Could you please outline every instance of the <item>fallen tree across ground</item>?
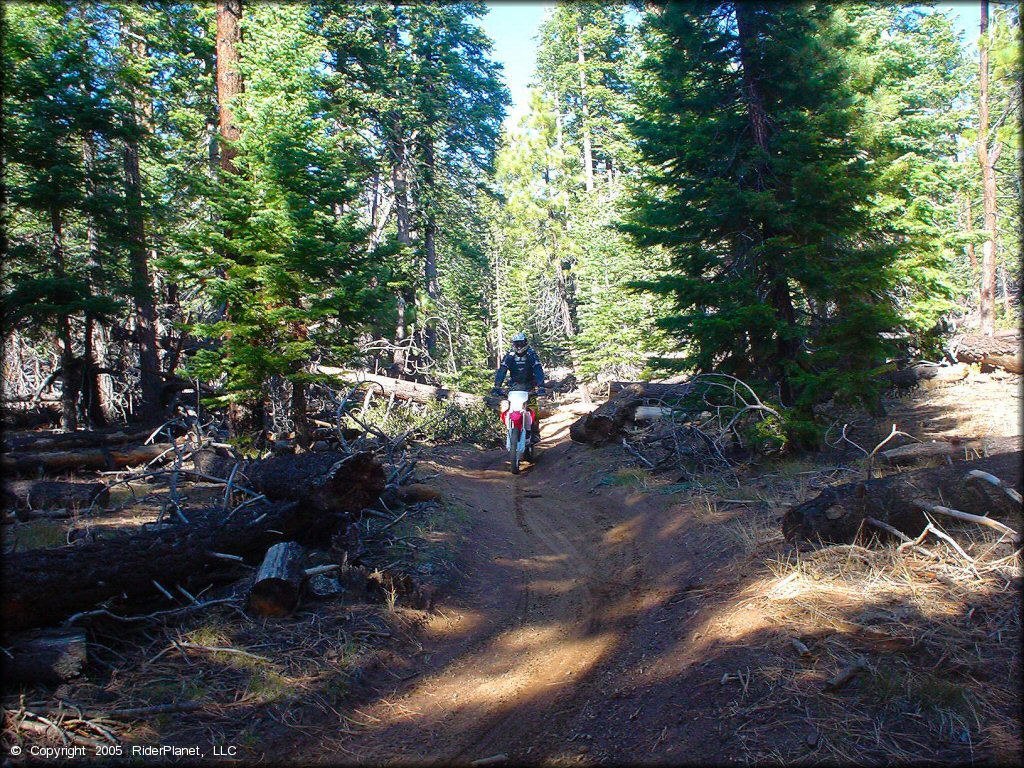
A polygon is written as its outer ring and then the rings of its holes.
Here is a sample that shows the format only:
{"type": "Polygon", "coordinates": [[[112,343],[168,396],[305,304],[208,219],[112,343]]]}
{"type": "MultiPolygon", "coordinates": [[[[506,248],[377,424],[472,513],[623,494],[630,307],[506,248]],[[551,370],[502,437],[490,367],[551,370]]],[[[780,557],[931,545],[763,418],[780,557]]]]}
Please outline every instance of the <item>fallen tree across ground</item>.
{"type": "Polygon", "coordinates": [[[384,487],[384,470],[371,454],[316,453],[240,463],[232,476],[233,460],[210,455],[198,464],[220,480],[229,479],[240,487],[251,483],[270,499],[247,504],[228,513],[225,507],[188,511],[187,520],[100,540],[79,542],[70,546],[26,551],[5,556],[1,569],[5,588],[1,604],[7,630],[12,631],[54,623],[119,595],[130,601],[158,596],[164,589],[208,583],[214,574],[236,566],[239,558],[262,558],[269,546],[290,539],[306,545],[324,545],[347,524],[351,516],[376,501],[384,487]]]}
{"type": "Polygon", "coordinates": [[[193,454],[194,467],[200,472],[214,477],[234,480],[238,486],[246,486],[274,500],[299,500],[307,509],[322,513],[357,511],[374,503],[386,486],[384,470],[371,453],[320,452],[278,456],[266,459],[237,462],[232,458],[222,456],[213,451],[205,450],[193,454]]]}
{"type": "Polygon", "coordinates": [[[3,472],[30,475],[40,472],[51,474],[76,470],[113,470],[148,463],[163,455],[174,456],[174,446],[167,443],[110,449],[105,447],[76,450],[14,454],[5,453],[0,458],[0,468],[3,472]]]}
{"type": "Polygon", "coordinates": [[[106,504],[109,493],[106,486],[101,483],[37,480],[4,481],[2,488],[4,506],[17,511],[19,519],[28,519],[28,515],[24,514],[27,510],[83,509],[89,507],[94,501],[101,505],[106,504]]]}
{"type": "Polygon", "coordinates": [[[914,443],[882,451],[878,455],[883,463],[891,465],[911,464],[933,460],[961,461],[1022,450],[1022,437],[971,438],[956,440],[914,443]]]}
{"type": "Polygon", "coordinates": [[[423,404],[438,402],[449,402],[462,406],[476,406],[485,405],[496,408],[501,399],[493,396],[483,396],[415,382],[328,366],[318,366],[317,370],[322,373],[336,377],[351,384],[363,382],[373,391],[387,397],[393,396],[397,399],[411,401],[423,404]]]}
{"type": "Polygon", "coordinates": [[[927,524],[922,505],[937,502],[944,507],[979,516],[1000,513],[1007,517],[1009,524],[1019,532],[1020,508],[1001,488],[977,480],[968,473],[979,471],[994,476],[1013,489],[1021,489],[1021,451],[1016,451],[973,461],[962,462],[937,468],[903,472],[880,478],[830,487],[814,498],[788,510],[783,518],[783,534],[789,542],[820,541],[828,543],[847,543],[853,541],[867,517],[880,521],[910,536],[917,536],[927,524]]]}
{"type": "Polygon", "coordinates": [[[951,346],[958,361],[965,363],[976,363],[985,366],[1002,368],[1012,373],[1020,374],[1024,372],[1024,359],[1021,352],[1021,335],[1018,329],[1000,331],[992,336],[981,334],[964,334],[954,339],[951,346]]]}

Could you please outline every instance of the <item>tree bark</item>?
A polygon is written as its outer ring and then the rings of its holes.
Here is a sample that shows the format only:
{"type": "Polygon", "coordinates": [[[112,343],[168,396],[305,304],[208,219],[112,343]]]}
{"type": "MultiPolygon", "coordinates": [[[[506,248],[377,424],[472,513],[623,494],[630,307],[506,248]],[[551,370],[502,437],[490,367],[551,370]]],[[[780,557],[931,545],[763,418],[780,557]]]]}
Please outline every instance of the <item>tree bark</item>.
{"type": "Polygon", "coordinates": [[[1021,336],[1018,330],[1014,329],[988,335],[980,334],[965,334],[954,339],[955,354],[958,361],[965,363],[976,363],[984,366],[999,367],[1016,374],[1024,373],[1024,362],[1021,351],[1021,336]]]}
{"type": "MultiPolygon", "coordinates": [[[[128,231],[128,259],[131,269],[132,296],[135,301],[135,335],[138,346],[138,361],[142,391],[137,414],[143,422],[154,421],[161,416],[160,397],[161,383],[160,370],[160,358],[157,351],[157,307],[145,238],[145,216],[142,205],[142,179],[139,170],[139,150],[138,135],[142,127],[137,117],[144,109],[143,100],[138,93],[130,92],[131,108],[128,119],[128,136],[125,141],[124,156],[125,184],[125,212],[128,231]]],[[[128,44],[133,54],[143,61],[146,55],[145,43],[140,40],[137,30],[129,29],[128,44]]]]}
{"type": "Polygon", "coordinates": [[[54,548],[32,550],[5,555],[1,567],[5,587],[0,603],[8,632],[56,623],[79,611],[89,610],[99,602],[123,595],[128,602],[160,597],[154,581],[169,589],[178,584],[205,586],[232,563],[209,556],[210,551],[242,557],[259,555],[284,537],[278,531],[313,531],[326,542],[338,523],[332,516],[324,526],[311,525],[318,517],[291,504],[256,504],[243,509],[227,520],[220,508],[203,513],[189,511],[190,523],[54,548]]]}
{"type": "Polygon", "coordinates": [[[996,192],[995,165],[998,155],[998,147],[990,151],[989,140],[989,79],[988,0],[981,0],[979,45],[980,55],[979,88],[979,122],[977,146],[977,154],[982,173],[985,240],[983,250],[979,298],[980,327],[981,333],[992,336],[994,329],[996,267],[996,192]]]}
{"type": "MultiPolygon", "coordinates": [[[[434,138],[425,135],[423,141],[424,163],[424,174],[423,183],[427,193],[424,208],[424,273],[426,293],[435,312],[440,300],[440,287],[438,277],[436,245],[437,224],[435,211],[436,199],[434,138]]],[[[425,345],[428,354],[431,358],[435,358],[437,332],[435,320],[424,325],[425,345]]]]}
{"type": "Polygon", "coordinates": [[[404,380],[321,365],[316,368],[319,372],[338,377],[349,382],[364,381],[369,383],[367,387],[386,396],[393,395],[398,399],[425,404],[441,401],[447,401],[463,406],[473,406],[486,405],[495,407],[501,399],[491,396],[481,396],[404,380]]]}
{"type": "Polygon", "coordinates": [[[232,102],[245,88],[239,65],[240,57],[238,47],[241,41],[241,21],[243,10],[242,0],[217,0],[216,15],[217,22],[216,41],[216,74],[218,117],[218,129],[222,144],[219,150],[220,168],[224,173],[235,173],[235,167],[233,161],[237,154],[234,144],[240,136],[240,130],[235,121],[232,102]]]}
{"type": "Polygon", "coordinates": [[[580,92],[581,124],[585,186],[587,193],[592,192],[594,188],[594,169],[589,108],[587,94],[586,61],[584,48],[582,23],[578,20],[576,25],[577,45],[577,57],[580,92]]]}
{"type": "Polygon", "coordinates": [[[1015,489],[1021,489],[1021,453],[1017,451],[974,461],[958,463],[937,468],[906,472],[858,483],[849,483],[828,488],[818,496],[787,511],[783,519],[783,533],[788,541],[819,541],[830,543],[852,542],[866,517],[869,516],[891,525],[909,536],[917,536],[927,523],[922,511],[914,505],[915,500],[941,499],[942,504],[965,512],[983,515],[998,512],[1013,513],[1012,501],[999,489],[990,490],[966,481],[967,472],[977,469],[994,475],[1015,489]]]}
{"type": "Polygon", "coordinates": [[[990,437],[989,438],[963,439],[955,441],[934,441],[923,443],[914,443],[882,451],[878,455],[882,463],[892,465],[911,464],[928,460],[959,461],[972,460],[978,455],[992,455],[1022,450],[1021,437],[990,437]]]}

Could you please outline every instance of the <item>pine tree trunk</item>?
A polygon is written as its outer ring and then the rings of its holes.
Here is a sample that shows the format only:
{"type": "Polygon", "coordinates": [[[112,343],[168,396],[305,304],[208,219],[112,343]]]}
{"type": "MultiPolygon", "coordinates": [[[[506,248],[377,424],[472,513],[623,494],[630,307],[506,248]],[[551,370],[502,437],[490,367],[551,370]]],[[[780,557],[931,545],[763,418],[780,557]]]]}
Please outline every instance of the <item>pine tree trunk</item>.
{"type": "MultiPolygon", "coordinates": [[[[440,299],[440,287],[438,279],[436,244],[437,223],[434,209],[435,199],[435,159],[433,138],[426,136],[423,143],[424,155],[424,184],[427,193],[424,214],[424,273],[427,296],[433,305],[432,309],[436,312],[440,299]]],[[[431,358],[435,358],[437,332],[436,321],[425,324],[424,330],[426,351],[431,358]]]]}
{"type": "Polygon", "coordinates": [[[983,244],[979,304],[981,333],[992,335],[994,327],[996,268],[996,185],[994,168],[999,150],[989,151],[989,114],[988,1],[982,0],[979,44],[980,54],[979,93],[979,124],[977,146],[977,153],[982,172],[984,216],[984,227],[987,238],[983,244]]]}
{"type": "Polygon", "coordinates": [[[585,69],[586,61],[583,43],[583,32],[581,23],[577,22],[576,28],[577,38],[577,57],[579,72],[581,123],[581,127],[583,147],[583,160],[585,179],[585,185],[587,192],[592,192],[594,188],[594,172],[589,108],[587,96],[587,81],[585,69]]]}
{"type": "MultiPolygon", "coordinates": [[[[60,316],[57,321],[57,338],[61,362],[61,428],[66,431],[75,431],[77,427],[77,397],[80,378],[76,375],[78,367],[74,356],[69,316],[65,314],[60,316]]],[[[62,278],[66,276],[63,239],[63,220],[61,210],[55,205],[50,208],[52,250],[57,278],[62,278]]]]}
{"type": "MultiPolygon", "coordinates": [[[[139,157],[138,116],[142,109],[142,100],[134,93],[130,95],[131,103],[129,134],[124,149],[125,195],[128,236],[128,251],[131,273],[132,292],[135,304],[135,320],[140,369],[141,391],[138,414],[144,422],[159,418],[161,411],[160,399],[162,382],[157,348],[156,331],[157,320],[151,275],[149,270],[139,157]]],[[[138,37],[137,30],[130,30],[130,46],[134,55],[143,60],[146,55],[146,45],[138,37]]]]}
{"type": "MultiPolygon", "coordinates": [[[[762,154],[756,174],[756,189],[764,190],[763,180],[767,174],[767,161],[770,152],[769,141],[770,129],[759,77],[759,67],[754,55],[758,33],[759,22],[755,12],[756,4],[751,2],[735,2],[735,7],[739,53],[742,70],[742,78],[750,125],[755,144],[762,154]]],[[[785,278],[774,264],[764,264],[765,283],[770,284],[770,301],[777,319],[786,325],[786,329],[796,326],[796,314],[789,288],[785,278]]],[[[793,404],[795,397],[787,368],[798,356],[798,343],[779,330],[776,334],[775,374],[779,382],[781,403],[788,406],[793,404]]],[[[762,231],[760,235],[764,240],[771,236],[771,232],[762,231]]]]}
{"type": "MultiPolygon", "coordinates": [[[[101,428],[107,425],[107,405],[97,368],[105,367],[106,347],[96,343],[100,338],[96,332],[96,320],[87,314],[84,333],[83,410],[83,416],[93,428],[101,428]]],[[[97,293],[101,290],[103,279],[101,259],[94,216],[90,212],[87,216],[86,236],[89,255],[87,265],[91,292],[97,293]]],[[[95,137],[91,131],[85,135],[83,143],[83,158],[86,171],[86,184],[89,197],[95,198],[97,191],[95,172],[95,137]]]]}
{"type": "Polygon", "coordinates": [[[233,99],[244,91],[244,84],[239,67],[239,52],[238,47],[241,40],[241,21],[243,10],[242,0],[217,0],[216,63],[216,74],[219,136],[223,141],[219,151],[220,157],[220,167],[223,172],[235,173],[233,160],[238,155],[233,143],[237,141],[241,133],[235,122],[232,104],[233,99]]]}

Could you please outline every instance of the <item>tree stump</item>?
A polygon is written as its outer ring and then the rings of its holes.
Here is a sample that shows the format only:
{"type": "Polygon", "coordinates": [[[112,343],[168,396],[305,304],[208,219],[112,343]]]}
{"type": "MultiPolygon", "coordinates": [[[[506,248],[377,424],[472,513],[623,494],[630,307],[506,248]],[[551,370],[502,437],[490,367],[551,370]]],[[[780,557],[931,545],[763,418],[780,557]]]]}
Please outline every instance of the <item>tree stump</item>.
{"type": "Polygon", "coordinates": [[[282,617],[290,614],[299,606],[300,590],[304,574],[302,566],[305,552],[304,548],[296,542],[281,542],[270,548],[267,552],[248,595],[248,609],[256,615],[266,617],[282,617]]]}

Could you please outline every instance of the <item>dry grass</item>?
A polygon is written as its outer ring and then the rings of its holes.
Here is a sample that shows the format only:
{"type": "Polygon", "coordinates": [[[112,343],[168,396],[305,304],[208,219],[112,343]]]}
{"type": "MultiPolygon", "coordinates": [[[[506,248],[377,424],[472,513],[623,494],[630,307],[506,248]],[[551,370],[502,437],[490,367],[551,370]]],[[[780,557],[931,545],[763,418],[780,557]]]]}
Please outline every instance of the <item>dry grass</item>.
{"type": "Polygon", "coordinates": [[[756,704],[779,714],[764,726],[763,739],[747,732],[743,759],[756,762],[848,762],[852,759],[872,763],[918,761],[925,755],[938,762],[1019,760],[1022,749],[1020,719],[1020,551],[1010,553],[989,533],[958,531],[957,537],[975,561],[972,567],[948,549],[941,563],[894,545],[838,545],[803,554],[776,557],[767,563],[770,575],[758,590],[757,609],[777,632],[774,653],[755,671],[770,692],[756,704]],[[813,734],[813,750],[805,741],[787,751],[775,737],[780,727],[796,724],[802,734],[813,734]],[[858,662],[864,667],[849,683],[833,691],[825,684],[839,672],[858,662]],[[811,650],[809,658],[801,658],[789,641],[797,637],[811,650]],[[801,714],[783,722],[794,706],[801,714]]]}

